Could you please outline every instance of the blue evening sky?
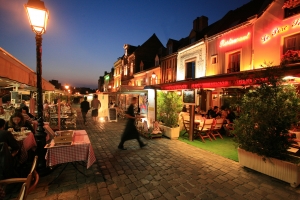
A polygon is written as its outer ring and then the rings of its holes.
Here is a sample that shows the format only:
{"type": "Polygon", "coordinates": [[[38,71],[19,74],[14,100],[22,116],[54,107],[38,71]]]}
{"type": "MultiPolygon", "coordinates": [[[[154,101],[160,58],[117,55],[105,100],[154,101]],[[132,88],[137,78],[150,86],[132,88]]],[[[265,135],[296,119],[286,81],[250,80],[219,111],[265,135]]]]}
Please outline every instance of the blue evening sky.
{"type": "MultiPolygon", "coordinates": [[[[241,6],[251,0],[125,0],[44,0],[45,6],[50,12],[50,17],[47,28],[47,32],[43,36],[43,53],[42,57],[43,73],[43,77],[48,80],[56,79],[63,84],[68,84],[78,87],[89,87],[96,90],[99,76],[103,76],[105,71],[109,72],[117,58],[122,56],[124,52],[123,47],[124,44],[129,44],[137,46],[143,44],[154,32],[165,47],[169,38],[178,40],[189,35],[193,25],[193,20],[198,17],[204,15],[209,18],[208,24],[210,24],[222,18],[229,10],[233,10],[241,6]]],[[[26,65],[35,71],[36,67],[35,36],[30,28],[24,7],[28,0],[0,0],[0,46],[26,65]]]]}

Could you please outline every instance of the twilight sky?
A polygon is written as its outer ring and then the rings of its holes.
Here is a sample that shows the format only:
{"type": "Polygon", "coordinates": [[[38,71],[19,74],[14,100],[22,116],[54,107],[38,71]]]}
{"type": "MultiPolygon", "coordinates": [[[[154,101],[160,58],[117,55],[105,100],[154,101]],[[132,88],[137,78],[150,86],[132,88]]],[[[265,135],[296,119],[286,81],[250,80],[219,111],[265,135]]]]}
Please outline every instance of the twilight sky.
{"type": "MultiPolygon", "coordinates": [[[[124,52],[123,47],[124,44],[130,44],[136,46],[143,44],[154,32],[165,47],[169,38],[178,40],[189,35],[195,18],[204,15],[209,18],[209,25],[223,17],[229,10],[233,10],[241,6],[251,0],[125,0],[44,0],[45,5],[50,13],[50,18],[48,22],[46,34],[43,35],[43,51],[42,60],[43,70],[42,75],[45,79],[50,80],[54,79],[63,84],[68,84],[78,87],[89,87],[96,90],[99,76],[103,76],[105,71],[109,72],[117,58],[122,56],[124,52]]],[[[24,7],[28,0],[0,0],[0,46],[26,65],[36,72],[35,34],[31,31],[24,7]]]]}

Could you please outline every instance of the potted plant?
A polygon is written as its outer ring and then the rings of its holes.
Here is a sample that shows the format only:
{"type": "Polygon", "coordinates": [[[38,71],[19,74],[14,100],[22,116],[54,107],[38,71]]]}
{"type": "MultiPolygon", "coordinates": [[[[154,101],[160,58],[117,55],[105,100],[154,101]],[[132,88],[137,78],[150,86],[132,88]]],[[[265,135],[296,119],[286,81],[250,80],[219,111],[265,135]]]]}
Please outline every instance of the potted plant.
{"type": "Polygon", "coordinates": [[[176,92],[170,91],[158,91],[157,94],[157,119],[163,123],[161,126],[164,135],[171,139],[178,139],[179,135],[180,129],[178,125],[179,112],[181,111],[183,105],[181,97],[176,92]]]}
{"type": "Polygon", "coordinates": [[[289,131],[294,123],[299,121],[298,117],[300,101],[295,86],[284,83],[280,75],[283,74],[285,67],[280,65],[279,67],[267,67],[254,74],[254,82],[259,86],[246,93],[243,98],[240,105],[241,109],[240,117],[234,121],[235,125],[233,131],[234,139],[238,145],[239,163],[244,166],[268,175],[290,183],[294,187],[298,186],[300,182],[300,170],[298,160],[287,152],[291,145],[291,141],[289,131]]]}

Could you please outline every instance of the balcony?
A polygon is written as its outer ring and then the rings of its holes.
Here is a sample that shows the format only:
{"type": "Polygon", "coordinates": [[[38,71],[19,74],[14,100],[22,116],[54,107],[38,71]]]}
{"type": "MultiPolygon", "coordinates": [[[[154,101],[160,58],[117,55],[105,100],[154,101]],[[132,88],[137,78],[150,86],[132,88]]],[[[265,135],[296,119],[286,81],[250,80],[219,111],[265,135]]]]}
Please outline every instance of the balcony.
{"type": "Polygon", "coordinates": [[[241,72],[240,71],[240,66],[234,66],[236,67],[229,68],[227,69],[227,73],[241,72]]]}

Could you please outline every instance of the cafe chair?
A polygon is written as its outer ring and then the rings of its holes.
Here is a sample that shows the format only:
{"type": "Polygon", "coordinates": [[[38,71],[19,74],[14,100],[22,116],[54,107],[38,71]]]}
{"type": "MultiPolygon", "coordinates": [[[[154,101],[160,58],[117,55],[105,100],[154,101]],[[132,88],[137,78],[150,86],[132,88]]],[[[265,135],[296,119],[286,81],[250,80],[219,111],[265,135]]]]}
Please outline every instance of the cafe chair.
{"type": "Polygon", "coordinates": [[[46,133],[47,133],[47,138],[46,136],[47,142],[48,142],[52,140],[55,136],[55,132],[49,125],[45,124],[43,127],[46,133]]]}
{"type": "Polygon", "coordinates": [[[4,185],[16,183],[24,183],[22,186],[19,196],[19,200],[20,199],[26,200],[28,194],[34,190],[39,180],[39,175],[36,171],[36,167],[38,156],[35,156],[30,172],[27,177],[28,178],[10,178],[8,179],[0,180],[0,185],[4,185]]]}
{"type": "Polygon", "coordinates": [[[26,192],[26,183],[23,183],[22,188],[21,186],[20,192],[17,198],[17,200],[25,200],[26,198],[25,194],[26,192]]]}
{"type": "Polygon", "coordinates": [[[185,119],[183,115],[181,115],[184,129],[184,133],[181,135],[184,136],[185,134],[189,134],[190,126],[190,125],[189,121],[185,119]]]}
{"type": "Polygon", "coordinates": [[[212,132],[211,130],[210,134],[215,141],[216,139],[216,137],[219,136],[222,140],[223,138],[219,131],[220,131],[220,130],[223,126],[224,120],[223,118],[219,118],[215,120],[215,124],[212,128],[212,132]]]}
{"type": "Polygon", "coordinates": [[[199,128],[197,130],[197,136],[199,136],[205,144],[205,140],[203,139],[208,138],[211,142],[212,140],[210,136],[211,130],[212,132],[212,128],[214,121],[214,119],[205,119],[205,120],[202,127],[200,125],[199,128]]]}
{"type": "Polygon", "coordinates": [[[73,114],[70,118],[66,119],[65,124],[65,128],[68,129],[72,129],[70,128],[76,129],[77,124],[76,123],[77,118],[77,114],[73,114]]]}

